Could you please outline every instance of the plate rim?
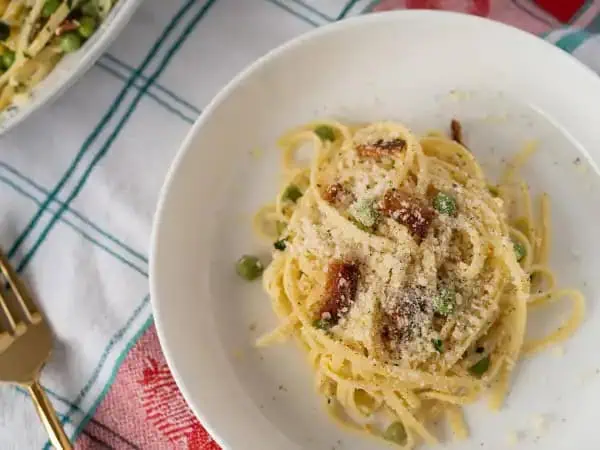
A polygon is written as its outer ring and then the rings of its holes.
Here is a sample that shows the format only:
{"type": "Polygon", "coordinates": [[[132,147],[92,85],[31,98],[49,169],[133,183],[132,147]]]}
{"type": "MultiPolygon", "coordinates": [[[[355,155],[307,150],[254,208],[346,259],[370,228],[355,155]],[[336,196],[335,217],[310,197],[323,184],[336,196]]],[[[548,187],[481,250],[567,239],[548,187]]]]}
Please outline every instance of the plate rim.
{"type": "Polygon", "coordinates": [[[538,36],[511,25],[484,17],[443,10],[397,10],[369,13],[348,18],[315,28],[288,40],[270,50],[247,65],[219,89],[186,134],[169,166],[159,193],[152,221],[149,254],[149,276],[150,298],[156,331],[161,349],[174,380],[185,401],[202,426],[223,449],[231,448],[227,443],[227,438],[213,426],[213,421],[203,412],[203,408],[193,399],[187,387],[191,380],[185,381],[177,367],[175,349],[169,346],[166,328],[162,321],[166,321],[163,311],[167,309],[168,301],[159,299],[158,292],[160,261],[156,256],[163,222],[163,215],[171,188],[180,169],[188,153],[192,150],[194,141],[199,131],[210,118],[215,110],[223,103],[236,88],[263,66],[280,55],[306,42],[337,31],[380,21],[428,20],[438,18],[456,21],[468,21],[482,23],[488,28],[494,28],[535,40],[561,58],[564,63],[574,63],[582,73],[586,73],[592,83],[600,84],[600,77],[588,66],[570,54],[538,36]]]}

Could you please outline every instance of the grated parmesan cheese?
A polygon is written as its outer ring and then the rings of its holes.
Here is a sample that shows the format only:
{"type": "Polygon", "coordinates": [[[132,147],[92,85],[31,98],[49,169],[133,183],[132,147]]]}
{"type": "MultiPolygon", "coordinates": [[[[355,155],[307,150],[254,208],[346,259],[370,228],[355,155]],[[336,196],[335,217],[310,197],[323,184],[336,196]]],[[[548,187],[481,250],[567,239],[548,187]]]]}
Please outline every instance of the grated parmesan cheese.
{"type": "MultiPolygon", "coordinates": [[[[399,217],[411,210],[416,218],[424,220],[425,211],[414,205],[430,205],[427,194],[420,192],[411,176],[399,181],[398,175],[404,161],[395,153],[386,154],[385,158],[359,156],[357,146],[368,145],[383,149],[390,139],[402,139],[401,133],[383,123],[358,130],[350,144],[344,142],[343,147],[327,154],[327,164],[319,172],[318,190],[327,193],[330,186],[343,191],[351,201],[338,202],[336,196],[322,197],[329,208],[320,207],[318,202],[308,201],[314,193],[306,192],[299,207],[308,209],[288,228],[293,237],[289,242],[289,251],[301,261],[310,260],[314,270],[327,279],[329,262],[335,260],[353,260],[360,266],[360,275],[354,299],[341,298],[340,316],[330,331],[341,340],[361,346],[370,355],[393,361],[394,365],[416,368],[437,363],[449,367],[462,357],[479,333],[486,332],[498,310],[495,286],[498,280],[488,257],[493,256],[495,249],[486,247],[480,255],[477,239],[483,239],[482,222],[491,234],[502,229],[499,221],[504,219],[501,200],[493,201],[485,183],[479,179],[466,179],[463,184],[441,177],[433,188],[459,198],[458,213],[450,215],[439,214],[432,210],[432,216],[422,234],[416,236],[409,224],[412,217],[399,217]],[[451,319],[436,311],[436,298],[440,288],[451,287],[454,302],[451,319]],[[383,208],[382,201],[391,189],[407,192],[406,197],[398,196],[399,209],[390,209],[389,214],[378,214],[383,208]],[[435,343],[443,340],[443,347],[435,343]]],[[[506,248],[512,245],[508,237],[499,233],[492,241],[496,246],[506,248]]],[[[338,279],[337,287],[341,292],[346,286],[346,279],[338,279]]],[[[330,319],[325,313],[321,318],[330,319]]]]}

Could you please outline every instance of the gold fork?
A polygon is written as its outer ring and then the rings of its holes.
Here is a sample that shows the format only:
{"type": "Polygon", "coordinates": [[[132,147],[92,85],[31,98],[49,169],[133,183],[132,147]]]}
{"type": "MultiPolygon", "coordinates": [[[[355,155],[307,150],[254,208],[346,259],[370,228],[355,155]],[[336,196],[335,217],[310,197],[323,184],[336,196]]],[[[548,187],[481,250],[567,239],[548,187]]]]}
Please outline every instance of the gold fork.
{"type": "Polygon", "coordinates": [[[48,433],[51,442],[56,449],[63,450],[71,450],[72,447],[57,417],[53,407],[39,383],[40,371],[51,353],[52,339],[50,329],[35,306],[29,293],[1,250],[0,251],[0,381],[19,385],[28,390],[34,402],[38,413],[48,433]]]}

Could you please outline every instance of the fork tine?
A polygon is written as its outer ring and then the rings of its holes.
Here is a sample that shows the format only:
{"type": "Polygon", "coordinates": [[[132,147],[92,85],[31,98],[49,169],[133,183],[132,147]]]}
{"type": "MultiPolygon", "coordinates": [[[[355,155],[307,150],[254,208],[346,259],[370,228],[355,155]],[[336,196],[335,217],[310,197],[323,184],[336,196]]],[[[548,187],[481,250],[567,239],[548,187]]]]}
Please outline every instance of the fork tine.
{"type": "Polygon", "coordinates": [[[12,331],[16,329],[16,323],[5,301],[4,297],[0,294],[0,311],[2,314],[8,325],[10,331],[12,331]]]}
{"type": "Polygon", "coordinates": [[[16,334],[17,329],[17,325],[9,308],[2,294],[2,289],[0,289],[0,353],[4,352],[4,350],[10,346],[14,340],[14,334],[16,334]]]}
{"type": "Polygon", "coordinates": [[[0,354],[4,352],[12,343],[14,339],[8,332],[4,331],[0,333],[0,354]]]}
{"type": "MultiPolygon", "coordinates": [[[[34,324],[40,322],[42,319],[41,315],[35,306],[26,287],[12,267],[4,253],[0,249],[0,270],[8,282],[11,289],[19,303],[23,313],[27,321],[34,324]]],[[[4,309],[8,312],[6,305],[4,309]]]]}
{"type": "Polygon", "coordinates": [[[11,332],[18,336],[23,334],[26,329],[26,325],[21,322],[17,323],[14,318],[12,313],[9,309],[4,295],[0,292],[0,312],[2,316],[8,325],[8,331],[3,332],[0,336],[7,334],[11,332]]]}

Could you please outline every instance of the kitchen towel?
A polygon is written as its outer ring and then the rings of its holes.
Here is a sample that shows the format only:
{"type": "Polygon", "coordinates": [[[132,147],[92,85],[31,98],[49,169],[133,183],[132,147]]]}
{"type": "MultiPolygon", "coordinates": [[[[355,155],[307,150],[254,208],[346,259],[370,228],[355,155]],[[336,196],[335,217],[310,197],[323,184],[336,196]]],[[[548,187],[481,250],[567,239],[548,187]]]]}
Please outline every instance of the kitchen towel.
{"type": "MultiPolygon", "coordinates": [[[[57,337],[53,356],[43,373],[42,382],[78,449],[174,449],[213,450],[219,448],[185,406],[162,356],[153,326],[148,291],[148,246],[153,212],[166,171],[180,143],[213,95],[241,69],[274,47],[316,27],[371,11],[410,8],[448,9],[493,18],[534,32],[600,71],[600,9],[597,1],[565,0],[146,0],[119,38],[87,74],[64,95],[0,139],[0,243],[25,278],[47,315],[57,337]]],[[[19,389],[2,385],[0,389],[0,450],[49,449],[47,438],[29,398],[19,389]]]]}

